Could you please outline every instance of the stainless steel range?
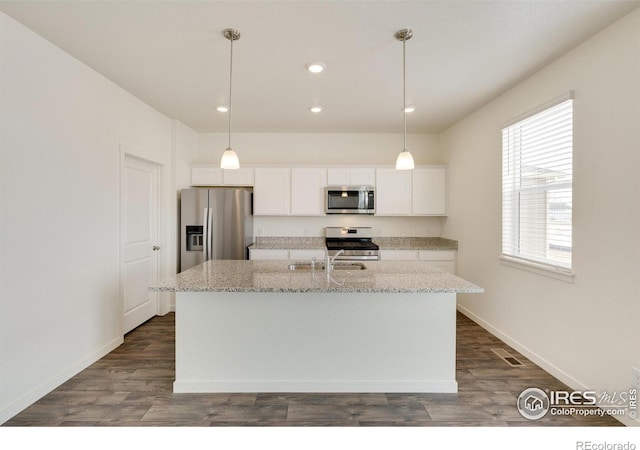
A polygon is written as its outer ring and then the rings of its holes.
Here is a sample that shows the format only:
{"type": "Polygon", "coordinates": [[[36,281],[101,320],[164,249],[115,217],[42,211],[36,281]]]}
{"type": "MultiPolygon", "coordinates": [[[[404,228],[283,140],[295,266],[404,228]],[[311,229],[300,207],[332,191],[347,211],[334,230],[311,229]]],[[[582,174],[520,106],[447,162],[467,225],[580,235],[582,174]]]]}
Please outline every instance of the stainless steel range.
{"type": "Polygon", "coordinates": [[[372,227],[325,227],[326,244],[328,255],[333,258],[340,250],[344,251],[335,259],[340,260],[365,261],[375,261],[379,260],[379,246],[372,242],[372,227]]]}

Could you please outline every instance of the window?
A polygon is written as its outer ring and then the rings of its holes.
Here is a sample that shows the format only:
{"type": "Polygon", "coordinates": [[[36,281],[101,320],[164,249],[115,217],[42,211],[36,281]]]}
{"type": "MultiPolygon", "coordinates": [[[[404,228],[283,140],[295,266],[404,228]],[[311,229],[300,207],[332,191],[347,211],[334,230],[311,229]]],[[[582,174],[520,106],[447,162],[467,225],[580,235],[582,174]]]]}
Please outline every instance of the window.
{"type": "Polygon", "coordinates": [[[551,269],[567,271],[571,269],[572,255],[572,145],[573,101],[570,94],[502,130],[503,147],[502,253],[505,257],[551,269]]]}

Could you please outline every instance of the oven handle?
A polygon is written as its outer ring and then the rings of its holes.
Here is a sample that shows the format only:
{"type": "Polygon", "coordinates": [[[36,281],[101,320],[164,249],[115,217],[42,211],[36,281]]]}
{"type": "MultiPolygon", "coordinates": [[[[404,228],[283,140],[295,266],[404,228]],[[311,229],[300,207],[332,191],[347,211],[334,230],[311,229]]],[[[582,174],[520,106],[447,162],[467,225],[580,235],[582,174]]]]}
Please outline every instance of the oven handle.
{"type": "Polygon", "coordinates": [[[334,260],[341,261],[378,261],[380,260],[379,255],[366,255],[360,256],[344,255],[340,255],[334,260]]]}

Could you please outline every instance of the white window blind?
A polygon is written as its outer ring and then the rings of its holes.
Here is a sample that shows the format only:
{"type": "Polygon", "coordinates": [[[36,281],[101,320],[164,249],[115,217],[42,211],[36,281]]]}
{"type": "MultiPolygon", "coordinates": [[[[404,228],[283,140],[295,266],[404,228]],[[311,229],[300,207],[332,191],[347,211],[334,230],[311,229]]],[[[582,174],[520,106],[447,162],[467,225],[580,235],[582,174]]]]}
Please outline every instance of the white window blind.
{"type": "Polygon", "coordinates": [[[572,146],[573,100],[569,98],[502,129],[503,146],[502,251],[504,256],[562,269],[571,269],[572,237],[572,146]]]}

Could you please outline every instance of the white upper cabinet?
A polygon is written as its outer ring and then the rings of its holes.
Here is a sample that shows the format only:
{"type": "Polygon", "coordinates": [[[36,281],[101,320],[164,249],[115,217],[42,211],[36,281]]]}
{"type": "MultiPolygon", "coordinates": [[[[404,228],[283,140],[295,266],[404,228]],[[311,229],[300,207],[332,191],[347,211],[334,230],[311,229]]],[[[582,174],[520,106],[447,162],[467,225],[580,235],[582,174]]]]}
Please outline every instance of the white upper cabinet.
{"type": "Polygon", "coordinates": [[[326,171],[328,172],[327,179],[327,185],[334,186],[347,186],[351,184],[350,177],[350,168],[330,168],[326,171]]]}
{"type": "Polygon", "coordinates": [[[222,176],[224,186],[254,186],[254,168],[240,168],[238,169],[233,169],[223,170],[223,174],[222,176]]]}
{"type": "Polygon", "coordinates": [[[350,184],[356,186],[376,186],[376,173],[375,169],[361,168],[363,169],[350,169],[350,184]]]}
{"type": "Polygon", "coordinates": [[[325,186],[327,185],[327,169],[321,168],[295,168],[291,170],[291,215],[306,216],[325,216],[324,205],[325,186]]]}
{"type": "Polygon", "coordinates": [[[223,177],[222,170],[221,168],[212,165],[208,166],[193,166],[191,169],[191,186],[206,186],[221,185],[223,177]]]}
{"type": "Polygon", "coordinates": [[[256,168],[254,175],[254,215],[262,215],[285,216],[290,215],[291,211],[291,170],[287,168],[256,168]]]}
{"type": "Polygon", "coordinates": [[[197,165],[191,167],[191,186],[253,186],[254,182],[254,168],[242,168],[230,170],[222,170],[219,166],[211,165],[197,165]]]}
{"type": "Polygon", "coordinates": [[[327,176],[327,185],[336,186],[375,186],[376,180],[376,171],[372,168],[329,168],[327,176]]]}
{"type": "Polygon", "coordinates": [[[417,168],[413,170],[413,182],[412,215],[447,215],[447,207],[446,203],[447,195],[446,189],[447,183],[447,167],[431,167],[429,168],[417,168]]]}
{"type": "Polygon", "coordinates": [[[376,189],[375,193],[376,209],[376,215],[382,216],[386,215],[390,216],[397,215],[411,215],[412,209],[412,171],[402,171],[394,169],[376,169],[376,189]]]}
{"type": "Polygon", "coordinates": [[[376,216],[445,216],[447,212],[447,166],[418,166],[414,170],[400,171],[393,168],[311,167],[276,168],[270,167],[245,167],[235,170],[224,170],[213,164],[197,164],[192,167],[192,186],[254,186],[254,214],[270,216],[325,216],[325,186],[376,186],[376,216]]]}

